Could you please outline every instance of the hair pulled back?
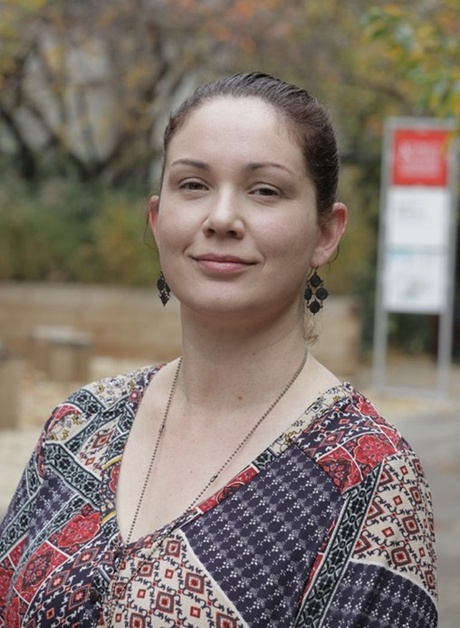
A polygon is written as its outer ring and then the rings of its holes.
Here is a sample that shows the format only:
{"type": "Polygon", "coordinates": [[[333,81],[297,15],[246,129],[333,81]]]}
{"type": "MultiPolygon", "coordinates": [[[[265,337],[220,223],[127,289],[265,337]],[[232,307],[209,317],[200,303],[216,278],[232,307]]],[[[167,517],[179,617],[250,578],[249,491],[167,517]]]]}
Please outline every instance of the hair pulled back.
{"type": "Polygon", "coordinates": [[[192,113],[207,102],[220,97],[246,98],[251,97],[257,98],[274,107],[277,112],[283,116],[288,128],[301,148],[304,158],[307,174],[311,179],[315,188],[317,207],[320,221],[326,219],[336,199],[338,182],[339,162],[336,138],[327,109],[303,89],[260,72],[251,72],[228,75],[211,82],[203,84],[172,113],[165,130],[163,147],[165,156],[170,142],[179,129],[184,125],[192,113]]]}

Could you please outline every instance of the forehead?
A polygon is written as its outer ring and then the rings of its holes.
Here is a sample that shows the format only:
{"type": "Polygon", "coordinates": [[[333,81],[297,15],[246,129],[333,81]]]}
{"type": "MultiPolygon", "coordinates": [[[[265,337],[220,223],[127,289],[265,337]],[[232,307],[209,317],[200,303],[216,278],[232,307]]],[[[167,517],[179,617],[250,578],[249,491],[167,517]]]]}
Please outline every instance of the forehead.
{"type": "Polygon", "coordinates": [[[224,145],[226,152],[237,143],[241,150],[248,150],[251,146],[256,150],[263,146],[273,150],[275,146],[303,161],[301,148],[285,116],[269,103],[258,97],[247,97],[219,96],[205,102],[190,112],[171,139],[166,155],[168,162],[168,155],[184,148],[197,150],[210,143],[224,145]]]}

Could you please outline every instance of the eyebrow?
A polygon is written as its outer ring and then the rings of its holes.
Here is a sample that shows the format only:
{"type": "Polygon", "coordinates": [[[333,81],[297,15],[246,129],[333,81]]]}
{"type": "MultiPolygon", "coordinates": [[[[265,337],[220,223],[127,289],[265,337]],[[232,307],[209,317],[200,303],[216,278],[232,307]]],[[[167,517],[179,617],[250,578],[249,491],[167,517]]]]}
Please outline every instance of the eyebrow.
{"type": "MultiPolygon", "coordinates": [[[[251,172],[265,168],[270,167],[282,170],[291,174],[292,174],[291,170],[285,166],[279,163],[275,162],[254,162],[246,165],[245,168],[247,171],[251,172]]],[[[187,158],[182,158],[176,160],[171,163],[171,167],[175,166],[184,165],[194,167],[201,170],[210,171],[211,168],[209,164],[200,160],[196,160],[187,158]]]]}
{"type": "Polygon", "coordinates": [[[207,163],[199,160],[184,158],[175,160],[171,163],[171,167],[180,165],[184,165],[194,167],[198,169],[209,171],[211,167],[207,163]]]}
{"type": "Polygon", "coordinates": [[[291,170],[282,164],[275,162],[254,162],[256,163],[251,163],[246,166],[246,169],[250,171],[254,171],[265,168],[270,167],[282,170],[291,174],[292,174],[291,170]]]}

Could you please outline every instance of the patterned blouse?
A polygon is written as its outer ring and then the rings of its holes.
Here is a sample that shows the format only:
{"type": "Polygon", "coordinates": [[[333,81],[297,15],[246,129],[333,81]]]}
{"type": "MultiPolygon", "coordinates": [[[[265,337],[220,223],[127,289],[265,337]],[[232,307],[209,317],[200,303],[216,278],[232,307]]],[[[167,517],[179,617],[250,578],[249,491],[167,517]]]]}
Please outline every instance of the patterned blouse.
{"type": "Polygon", "coordinates": [[[434,536],[430,493],[418,459],[396,429],[387,423],[369,402],[348,383],[333,388],[315,402],[279,438],[221,490],[177,520],[127,546],[123,542],[116,522],[115,499],[122,454],[142,395],[158,368],[149,367],[84,387],[56,409],[47,423],[0,529],[0,626],[8,628],[119,626],[123,627],[246,628],[352,628],[433,628],[437,626],[434,536]]]}

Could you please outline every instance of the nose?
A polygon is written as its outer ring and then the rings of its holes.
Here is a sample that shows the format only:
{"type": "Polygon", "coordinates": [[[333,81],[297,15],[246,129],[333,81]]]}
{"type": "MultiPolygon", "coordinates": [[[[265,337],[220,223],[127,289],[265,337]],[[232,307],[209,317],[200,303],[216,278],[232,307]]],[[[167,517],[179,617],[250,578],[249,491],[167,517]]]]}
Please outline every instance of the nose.
{"type": "Polygon", "coordinates": [[[244,224],[239,209],[240,205],[236,194],[232,193],[229,189],[221,192],[210,200],[210,204],[208,212],[203,224],[203,232],[208,237],[215,235],[222,237],[232,237],[240,240],[244,234],[244,224]]]}

